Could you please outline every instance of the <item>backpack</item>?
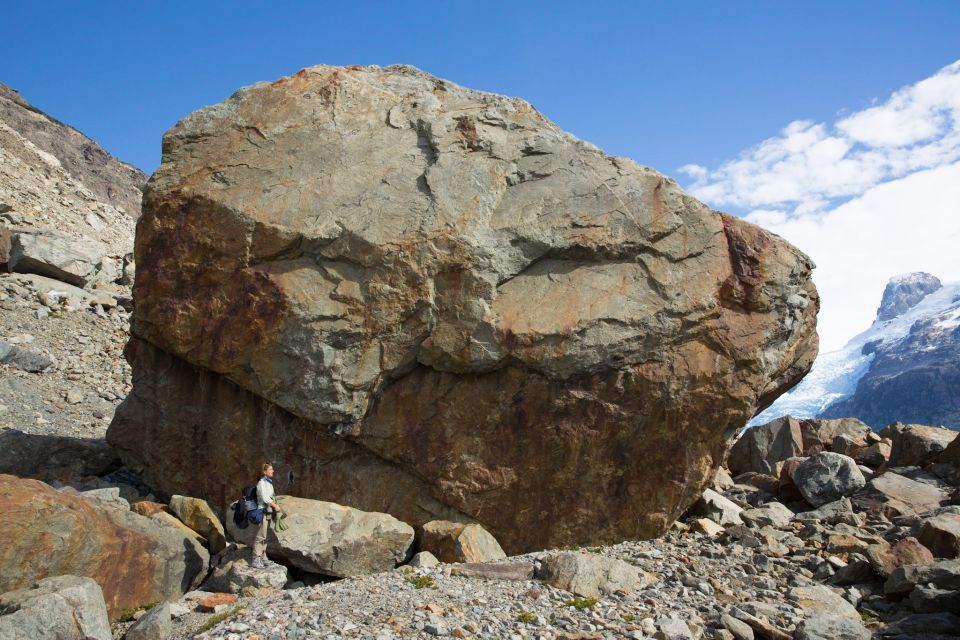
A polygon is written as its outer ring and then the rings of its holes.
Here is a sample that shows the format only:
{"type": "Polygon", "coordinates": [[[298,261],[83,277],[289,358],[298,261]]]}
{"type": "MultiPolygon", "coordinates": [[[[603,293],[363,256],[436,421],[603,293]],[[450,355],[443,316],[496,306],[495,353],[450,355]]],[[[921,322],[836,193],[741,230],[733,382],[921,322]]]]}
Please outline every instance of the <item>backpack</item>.
{"type": "Polygon", "coordinates": [[[243,487],[240,499],[236,501],[233,516],[234,524],[240,529],[245,529],[251,521],[258,525],[262,520],[262,509],[258,509],[256,486],[243,487]]]}

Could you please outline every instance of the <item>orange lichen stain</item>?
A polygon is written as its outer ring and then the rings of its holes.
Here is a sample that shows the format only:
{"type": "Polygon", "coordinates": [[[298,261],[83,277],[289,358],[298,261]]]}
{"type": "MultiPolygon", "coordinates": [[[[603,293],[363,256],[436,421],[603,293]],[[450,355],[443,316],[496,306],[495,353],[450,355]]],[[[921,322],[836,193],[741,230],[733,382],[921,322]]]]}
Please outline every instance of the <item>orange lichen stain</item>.
{"type": "Polygon", "coordinates": [[[477,151],[482,149],[481,139],[477,131],[476,126],[472,119],[468,115],[455,118],[457,123],[456,130],[459,135],[462,142],[467,149],[471,151],[477,151]]]}

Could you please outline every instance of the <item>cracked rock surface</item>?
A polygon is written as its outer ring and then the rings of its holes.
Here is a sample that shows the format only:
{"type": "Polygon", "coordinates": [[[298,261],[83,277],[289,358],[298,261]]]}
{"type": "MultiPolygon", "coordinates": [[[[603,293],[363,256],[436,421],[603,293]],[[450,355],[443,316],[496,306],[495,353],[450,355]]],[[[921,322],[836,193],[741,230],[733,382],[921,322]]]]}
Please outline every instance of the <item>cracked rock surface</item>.
{"type": "Polygon", "coordinates": [[[148,183],[136,243],[135,315],[128,357],[134,369],[132,392],[119,409],[107,437],[128,463],[161,492],[196,495],[224,507],[232,488],[244,484],[252,459],[269,458],[276,463],[278,491],[390,513],[414,526],[435,519],[479,521],[512,553],[578,542],[608,542],[661,534],[697,497],[721,461],[730,435],[806,373],[816,354],[817,294],[810,280],[811,261],[785,241],[741,220],[712,211],[655,170],[610,156],[560,130],[524,101],[462,88],[409,67],[314,67],[271,83],[257,84],[185,118],[165,135],[163,163],[148,183]]]}

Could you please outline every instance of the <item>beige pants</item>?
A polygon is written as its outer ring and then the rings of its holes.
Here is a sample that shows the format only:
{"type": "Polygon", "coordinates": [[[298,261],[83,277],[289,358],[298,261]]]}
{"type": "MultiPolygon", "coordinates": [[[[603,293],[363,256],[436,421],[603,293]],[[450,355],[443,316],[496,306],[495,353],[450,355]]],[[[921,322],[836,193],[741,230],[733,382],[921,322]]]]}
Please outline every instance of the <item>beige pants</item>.
{"type": "Polygon", "coordinates": [[[265,553],[267,546],[267,535],[269,528],[269,519],[266,514],[259,526],[254,542],[253,549],[253,557],[260,557],[265,559],[265,553]]]}

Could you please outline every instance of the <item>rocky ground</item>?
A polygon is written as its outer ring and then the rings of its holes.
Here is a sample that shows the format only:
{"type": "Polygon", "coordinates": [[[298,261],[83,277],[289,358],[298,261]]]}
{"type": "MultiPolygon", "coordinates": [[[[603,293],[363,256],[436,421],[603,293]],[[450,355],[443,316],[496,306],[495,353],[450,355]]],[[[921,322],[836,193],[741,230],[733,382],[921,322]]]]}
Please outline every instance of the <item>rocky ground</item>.
{"type": "Polygon", "coordinates": [[[77,308],[51,301],[37,283],[40,279],[14,274],[0,274],[0,343],[17,347],[20,356],[0,365],[0,429],[15,429],[34,434],[102,438],[113,415],[115,407],[126,395],[130,386],[130,367],[121,355],[128,337],[129,315],[127,311],[117,306],[108,309],[92,307],[77,308]]]}
{"type": "Polygon", "coordinates": [[[32,107],[10,88],[0,84],[0,430],[15,429],[34,434],[103,437],[116,403],[126,395],[130,385],[130,370],[120,354],[128,334],[134,227],[145,174],[111,157],[92,140],[32,107]]]}
{"type": "MultiPolygon", "coordinates": [[[[225,604],[219,617],[196,612],[195,600],[212,594],[190,593],[174,608],[169,637],[234,640],[304,638],[603,638],[728,639],[899,638],[932,639],[960,637],[960,507],[948,504],[956,499],[957,466],[937,461],[922,466],[888,467],[888,458],[952,459],[960,445],[947,449],[955,433],[903,424],[885,431],[886,437],[870,433],[857,421],[808,421],[804,427],[811,449],[883,446],[857,457],[870,458],[879,448],[886,452],[873,468],[830,450],[780,461],[793,430],[797,447],[804,446],[797,421],[782,421],[762,428],[732,455],[787,470],[781,477],[749,471],[732,480],[723,471],[686,518],[662,538],[603,547],[545,551],[476,565],[450,564],[403,566],[391,571],[307,585],[291,578],[282,591],[275,588],[225,604]],[[544,567],[557,557],[574,558],[580,578],[564,582],[544,567]],[[640,577],[632,582],[618,582],[615,567],[636,567],[640,577]],[[810,440],[817,429],[821,440],[810,440]]],[[[239,560],[250,581],[258,573],[239,560]]],[[[233,557],[246,557],[242,547],[233,557]]]]}

